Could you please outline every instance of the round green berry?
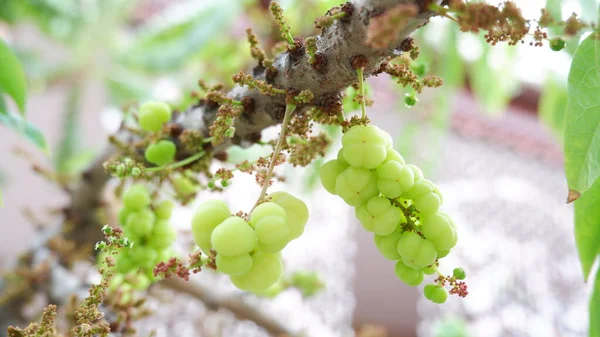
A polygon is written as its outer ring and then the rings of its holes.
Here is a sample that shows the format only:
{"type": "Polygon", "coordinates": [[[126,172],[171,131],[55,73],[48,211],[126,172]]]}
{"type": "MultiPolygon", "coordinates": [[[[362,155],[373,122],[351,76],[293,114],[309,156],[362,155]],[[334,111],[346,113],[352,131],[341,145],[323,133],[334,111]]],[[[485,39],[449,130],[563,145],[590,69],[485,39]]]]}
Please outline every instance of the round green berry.
{"type": "Polygon", "coordinates": [[[362,225],[367,231],[382,235],[389,235],[395,230],[401,218],[401,211],[390,202],[387,198],[375,196],[370,198],[367,203],[356,208],[355,213],[356,216],[362,225]]]}
{"type": "Polygon", "coordinates": [[[217,266],[217,270],[225,274],[230,275],[244,275],[248,273],[252,267],[252,258],[250,254],[244,254],[230,257],[218,254],[215,261],[217,266]]]}
{"type": "Polygon", "coordinates": [[[126,227],[134,234],[141,237],[149,235],[152,231],[155,219],[156,218],[153,212],[148,209],[145,209],[140,211],[132,213],[127,217],[127,222],[126,227]]]}
{"type": "Polygon", "coordinates": [[[448,215],[444,213],[435,213],[429,216],[425,216],[421,219],[423,235],[434,244],[436,250],[440,251],[452,249],[457,244],[457,236],[455,228],[451,224],[452,221],[448,215]]]}
{"type": "Polygon", "coordinates": [[[448,294],[446,290],[442,287],[438,285],[430,284],[429,284],[424,287],[424,296],[431,301],[437,304],[441,304],[445,302],[448,298],[448,294]]]}
{"type": "Polygon", "coordinates": [[[330,160],[321,167],[319,171],[320,179],[323,186],[328,192],[332,194],[336,194],[336,179],[348,166],[343,164],[338,160],[330,160]]]}
{"type": "Polygon", "coordinates": [[[386,150],[388,146],[389,140],[386,133],[377,127],[372,125],[356,125],[347,131],[342,138],[343,150],[343,155],[347,162],[353,167],[359,168],[374,169],[385,160],[387,154],[386,150]]]}
{"type": "Polygon", "coordinates": [[[387,259],[392,260],[397,260],[401,258],[397,250],[397,245],[400,238],[402,234],[399,232],[395,231],[388,235],[383,236],[375,234],[374,237],[375,244],[378,249],[383,256],[387,259]]]}
{"type": "Polygon", "coordinates": [[[554,51],[560,51],[564,48],[566,44],[565,40],[560,37],[555,37],[550,40],[550,48],[554,51]]]}
{"type": "Polygon", "coordinates": [[[456,279],[463,280],[466,278],[466,273],[463,268],[455,268],[453,271],[453,275],[456,279]]]}
{"type": "Polygon", "coordinates": [[[416,105],[418,101],[418,98],[413,94],[406,94],[404,100],[405,105],[408,107],[412,107],[416,105]]]}
{"type": "Polygon", "coordinates": [[[167,164],[173,161],[175,157],[176,151],[176,145],[172,141],[168,140],[161,140],[154,144],[149,145],[146,149],[144,154],[147,161],[155,165],[160,166],[167,164]]]}
{"type": "Polygon", "coordinates": [[[405,264],[410,267],[417,270],[421,269],[434,263],[437,257],[437,252],[433,243],[423,238],[419,235],[413,232],[405,232],[399,240],[397,248],[400,255],[405,264]]]}
{"type": "Polygon", "coordinates": [[[402,260],[397,260],[394,270],[396,275],[399,279],[405,283],[410,286],[418,286],[423,281],[424,277],[424,273],[420,270],[416,270],[412,268],[407,266],[402,260]]]}
{"type": "Polygon", "coordinates": [[[160,130],[164,124],[170,120],[172,113],[171,109],[169,105],[163,102],[146,102],[140,107],[139,112],[139,124],[142,129],[146,131],[152,132],[156,132],[160,130]]]}
{"type": "Polygon", "coordinates": [[[252,227],[242,218],[235,216],[231,216],[218,225],[212,232],[211,237],[211,243],[216,252],[225,256],[235,256],[250,253],[256,247],[257,241],[256,235],[252,227]]]}
{"type": "Polygon", "coordinates": [[[135,184],[130,187],[123,193],[122,200],[125,207],[133,211],[141,210],[145,208],[149,205],[151,201],[150,196],[144,185],[139,184],[135,184]]]}
{"type": "Polygon", "coordinates": [[[370,198],[378,195],[377,182],[376,175],[369,170],[362,168],[349,167],[337,177],[335,185],[336,194],[342,198],[348,205],[356,207],[366,203],[370,198]]]}
{"type": "Polygon", "coordinates": [[[153,209],[155,214],[158,219],[162,219],[169,220],[172,214],[172,211],[175,205],[174,204],[171,200],[165,200],[161,202],[153,209]]]}

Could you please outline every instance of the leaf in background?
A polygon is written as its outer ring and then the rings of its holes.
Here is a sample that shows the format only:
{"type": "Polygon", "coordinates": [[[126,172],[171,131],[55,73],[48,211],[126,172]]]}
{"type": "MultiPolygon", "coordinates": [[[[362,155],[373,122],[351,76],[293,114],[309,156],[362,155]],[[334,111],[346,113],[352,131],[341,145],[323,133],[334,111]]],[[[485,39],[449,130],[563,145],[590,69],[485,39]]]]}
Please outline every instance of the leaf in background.
{"type": "Polygon", "coordinates": [[[567,107],[567,102],[568,94],[566,86],[562,82],[555,74],[550,74],[545,81],[542,88],[538,106],[538,113],[539,111],[541,121],[547,125],[559,141],[563,142],[565,114],[567,107]]]}
{"type": "Polygon", "coordinates": [[[203,2],[186,2],[172,6],[169,12],[162,14],[147,26],[142,28],[139,38],[134,38],[135,43],[119,52],[117,58],[125,65],[150,72],[159,72],[177,69],[194,55],[200,52],[206,43],[219,36],[221,31],[231,23],[237,16],[242,4],[238,1],[205,1],[203,2]]]}
{"type": "MultiPolygon", "coordinates": [[[[546,1],[546,5],[545,7],[548,12],[555,21],[558,22],[562,20],[562,0],[548,0],[546,1]]],[[[551,34],[551,36],[561,35],[563,30],[559,27],[551,27],[550,26],[549,31],[551,34]]]]}
{"type": "Polygon", "coordinates": [[[148,77],[126,68],[118,66],[114,66],[105,78],[112,102],[117,104],[121,104],[145,100],[152,99],[152,80],[148,77]]]}
{"type": "Polygon", "coordinates": [[[597,93],[600,89],[600,70],[595,51],[600,47],[600,40],[596,39],[594,35],[590,35],[582,42],[574,56],[568,79],[568,100],[565,118],[564,146],[565,158],[565,170],[570,192],[569,201],[573,201],[580,195],[586,192],[600,176],[600,97],[597,93]]]}
{"type": "Polygon", "coordinates": [[[50,150],[44,136],[40,130],[36,127],[24,119],[19,115],[8,112],[9,113],[0,113],[0,124],[12,129],[18,133],[22,135],[34,144],[46,154],[48,155],[50,154],[50,150]]]}
{"type": "Polygon", "coordinates": [[[584,277],[587,280],[594,262],[600,252],[600,206],[600,179],[594,183],[591,189],[574,203],[575,217],[575,237],[584,277]]]}
{"type": "Polygon", "coordinates": [[[25,74],[18,59],[6,42],[0,38],[0,93],[4,92],[12,98],[18,107],[22,115],[25,115],[25,109],[27,90],[27,83],[25,74]]]}
{"type": "Polygon", "coordinates": [[[95,159],[99,151],[87,149],[89,150],[80,150],[76,153],[69,157],[68,160],[63,163],[62,172],[59,173],[62,173],[70,176],[74,176],[79,174],[95,159]]]}
{"type": "Polygon", "coordinates": [[[77,83],[70,90],[62,122],[61,133],[62,137],[57,147],[56,154],[54,161],[55,168],[57,173],[64,174],[68,173],[67,166],[72,157],[76,155],[81,146],[81,139],[78,130],[78,122],[80,110],[79,106],[81,94],[81,86],[77,83]]]}
{"type": "Polygon", "coordinates": [[[515,59],[517,48],[501,45],[492,46],[481,39],[479,40],[482,45],[483,52],[480,58],[470,67],[469,78],[473,92],[479,103],[484,109],[488,113],[496,116],[503,113],[518,85],[515,75],[511,70],[512,68],[511,63],[515,59]]]}

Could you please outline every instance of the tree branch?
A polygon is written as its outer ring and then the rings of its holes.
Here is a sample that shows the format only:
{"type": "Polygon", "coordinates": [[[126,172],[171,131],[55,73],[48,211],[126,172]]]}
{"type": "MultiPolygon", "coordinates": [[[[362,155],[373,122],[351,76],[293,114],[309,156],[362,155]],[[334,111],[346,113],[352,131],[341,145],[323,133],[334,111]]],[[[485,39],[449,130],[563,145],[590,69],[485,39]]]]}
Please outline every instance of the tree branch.
{"type": "MultiPolygon", "coordinates": [[[[310,56],[306,53],[301,39],[296,38],[297,46],[295,50],[282,53],[275,58],[272,68],[267,69],[260,65],[253,69],[253,75],[256,79],[265,81],[277,88],[297,91],[310,90],[315,96],[311,103],[326,112],[341,112],[341,91],[357,82],[355,59],[359,59],[365,77],[377,74],[381,64],[388,57],[398,55],[403,41],[418,28],[426,23],[434,14],[426,10],[428,5],[440,1],[428,0],[364,0],[348,3],[345,15],[326,28],[316,37],[317,55],[316,61],[310,62],[310,56]],[[418,10],[418,15],[405,19],[397,36],[391,37],[387,48],[377,49],[367,44],[368,28],[372,18],[382,15],[388,10],[397,6],[413,4],[418,10]]],[[[103,163],[117,151],[110,145],[82,175],[81,180],[73,191],[72,202],[65,212],[65,222],[71,227],[62,229],[66,238],[72,240],[79,246],[90,246],[102,237],[95,211],[101,204],[101,193],[110,176],[104,172],[103,163]]],[[[210,150],[215,154],[233,144],[250,145],[258,140],[263,129],[281,123],[283,118],[286,104],[284,95],[267,96],[246,87],[237,87],[229,93],[230,97],[239,101],[252,99],[254,108],[246,111],[235,121],[236,135],[210,150]]],[[[209,127],[216,118],[218,105],[205,100],[186,111],[174,115],[171,123],[183,130],[195,130],[208,137],[209,127]]],[[[204,289],[190,288],[185,291],[206,302],[209,307],[224,306],[239,311],[240,307],[208,297],[204,289]]],[[[242,315],[271,331],[280,332],[285,331],[270,319],[252,314],[253,310],[245,308],[242,315]]],[[[21,311],[20,306],[11,305],[16,301],[11,301],[10,307],[0,305],[0,312],[21,311]]],[[[136,138],[122,129],[119,133],[119,139],[126,142],[136,138]]],[[[182,284],[169,281],[168,285],[183,290],[187,288],[182,284]]],[[[0,326],[25,323],[2,321],[0,326]]],[[[306,105],[299,105],[295,113],[302,112],[306,105]]],[[[178,149],[178,154],[189,155],[184,149],[178,149]]],[[[4,290],[7,282],[2,282],[0,290],[4,290]]],[[[8,315],[5,317],[19,317],[19,315],[8,315]]]]}

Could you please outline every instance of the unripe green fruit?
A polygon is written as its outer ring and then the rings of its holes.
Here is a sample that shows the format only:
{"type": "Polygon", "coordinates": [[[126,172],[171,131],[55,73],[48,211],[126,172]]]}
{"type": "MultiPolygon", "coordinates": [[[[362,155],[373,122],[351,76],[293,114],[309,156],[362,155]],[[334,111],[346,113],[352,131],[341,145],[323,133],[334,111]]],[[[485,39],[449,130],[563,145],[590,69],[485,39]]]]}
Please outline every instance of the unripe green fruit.
{"type": "Polygon", "coordinates": [[[149,194],[144,185],[138,184],[134,184],[127,189],[123,194],[122,199],[124,206],[132,211],[136,211],[141,210],[145,208],[150,204],[151,200],[149,194]]]}
{"type": "Polygon", "coordinates": [[[342,138],[343,151],[343,155],[347,162],[353,167],[359,168],[374,169],[385,160],[387,154],[386,150],[388,146],[389,141],[382,130],[375,126],[371,125],[356,125],[349,129],[342,138]]]}
{"type": "Polygon", "coordinates": [[[426,179],[422,179],[415,181],[412,187],[402,195],[403,198],[416,200],[415,199],[428,193],[432,193],[435,186],[432,182],[426,179]]]}
{"type": "Polygon", "coordinates": [[[160,250],[170,247],[175,240],[177,236],[177,232],[175,228],[169,224],[169,220],[162,219],[156,221],[153,229],[147,244],[151,247],[160,250]]]}
{"type": "Polygon", "coordinates": [[[406,94],[404,98],[405,105],[408,107],[412,107],[416,105],[418,101],[418,98],[413,94],[406,94]]]}
{"type": "Polygon", "coordinates": [[[406,166],[410,168],[413,172],[414,180],[414,182],[424,179],[424,175],[421,169],[415,165],[411,164],[407,164],[406,166]]]}
{"type": "Polygon", "coordinates": [[[424,271],[422,272],[427,275],[431,275],[435,273],[436,271],[434,267],[433,266],[429,266],[427,267],[426,267],[420,270],[424,271]]]}
{"type": "Polygon", "coordinates": [[[134,234],[141,237],[149,235],[152,231],[154,222],[156,217],[153,212],[148,209],[143,210],[131,213],[127,218],[127,222],[126,227],[134,234]]]}
{"type": "Polygon", "coordinates": [[[216,261],[217,269],[221,272],[228,275],[245,275],[251,270],[252,266],[252,258],[250,254],[244,254],[236,256],[229,257],[217,254],[216,261]]]}
{"type": "Polygon", "coordinates": [[[398,252],[397,248],[398,242],[402,234],[402,233],[395,231],[389,235],[383,236],[375,234],[374,239],[376,246],[380,252],[386,259],[393,260],[397,260],[401,258],[398,252]]]}
{"type": "Polygon", "coordinates": [[[416,270],[407,266],[402,260],[397,260],[395,267],[395,273],[398,278],[405,283],[410,286],[418,286],[423,281],[424,277],[422,270],[416,270]]]}
{"type": "Polygon", "coordinates": [[[405,232],[398,241],[398,252],[406,265],[417,270],[421,269],[434,263],[437,257],[437,252],[433,243],[425,239],[413,232],[405,232]]]}
{"type": "Polygon", "coordinates": [[[125,226],[127,222],[127,218],[132,212],[131,208],[123,207],[119,210],[118,217],[119,223],[123,226],[125,226]]]}
{"type": "Polygon", "coordinates": [[[155,165],[160,166],[165,165],[173,161],[175,157],[176,151],[176,145],[172,141],[168,140],[161,140],[156,143],[149,145],[146,149],[144,154],[147,161],[155,165]]]}
{"type": "Polygon", "coordinates": [[[302,235],[304,231],[304,229],[309,217],[309,211],[307,205],[300,199],[286,192],[279,191],[269,194],[271,201],[281,206],[285,211],[288,216],[287,221],[290,231],[290,240],[296,239],[302,235]]]}
{"type": "Polygon", "coordinates": [[[212,232],[211,237],[211,243],[216,252],[225,256],[235,256],[250,253],[256,247],[257,239],[255,232],[245,220],[236,216],[231,216],[218,225],[212,232]]]}
{"type": "Polygon", "coordinates": [[[384,161],[384,163],[391,161],[395,161],[403,165],[405,165],[406,164],[404,159],[400,153],[394,149],[388,148],[386,157],[384,161]]]}
{"type": "Polygon", "coordinates": [[[424,287],[424,296],[431,301],[437,304],[441,304],[445,302],[447,300],[448,294],[446,290],[442,287],[437,285],[431,284],[429,284],[424,287]]]}
{"type": "Polygon", "coordinates": [[[285,217],[275,216],[268,216],[263,218],[256,223],[255,230],[259,248],[268,253],[276,253],[282,250],[289,243],[290,233],[285,217]]]}
{"type": "Polygon", "coordinates": [[[455,230],[451,223],[450,217],[444,213],[435,213],[431,215],[423,217],[421,223],[423,234],[427,239],[433,243],[437,251],[449,250],[455,246],[457,242],[457,235],[455,230]]]}
{"type": "Polygon", "coordinates": [[[384,163],[377,168],[376,173],[378,178],[377,182],[377,186],[380,192],[385,196],[392,199],[395,199],[399,197],[405,192],[412,188],[414,181],[414,172],[408,167],[396,161],[389,161],[384,163]]]}
{"type": "Polygon", "coordinates": [[[453,275],[456,279],[463,280],[466,278],[466,272],[461,268],[455,268],[453,271],[453,275]]]}
{"type": "Polygon", "coordinates": [[[196,193],[197,189],[196,185],[192,181],[186,177],[180,174],[174,174],[171,180],[173,187],[178,195],[182,197],[188,197],[196,193]]]}
{"type": "Polygon", "coordinates": [[[320,179],[323,186],[328,192],[332,194],[336,194],[336,180],[339,175],[347,168],[347,165],[341,164],[339,160],[330,160],[321,167],[319,171],[320,179]]]}
{"type": "Polygon", "coordinates": [[[374,173],[366,169],[360,168],[349,167],[337,177],[335,186],[336,190],[336,194],[340,196],[348,205],[357,207],[367,202],[370,198],[378,195],[379,193],[376,182],[376,177],[374,173]]]}
{"type": "Polygon", "coordinates": [[[382,235],[389,235],[395,230],[401,218],[401,211],[390,202],[387,198],[375,196],[369,199],[367,203],[356,208],[355,213],[356,216],[362,225],[367,231],[382,235]]]}
{"type": "Polygon", "coordinates": [[[147,269],[153,269],[155,265],[158,255],[157,251],[149,247],[145,246],[138,245],[130,249],[129,253],[130,259],[134,262],[136,266],[147,269]]]}
{"type": "Polygon", "coordinates": [[[230,217],[230,211],[226,203],[220,200],[212,199],[203,202],[202,204],[198,206],[193,215],[191,221],[193,238],[195,242],[200,248],[202,252],[208,255],[212,248],[211,241],[211,236],[213,231],[221,222],[230,217]]]}
{"type": "Polygon", "coordinates": [[[338,163],[345,167],[351,166],[350,165],[346,160],[344,157],[343,152],[343,148],[339,150],[337,154],[337,159],[338,163]]]}
{"type": "Polygon", "coordinates": [[[144,274],[136,274],[133,278],[130,283],[133,287],[134,289],[142,291],[147,289],[151,284],[151,279],[150,281],[149,277],[144,274]]]}
{"type": "Polygon", "coordinates": [[[230,276],[232,283],[237,287],[243,290],[247,290],[260,293],[266,291],[280,280],[283,274],[283,263],[280,254],[272,254],[259,251],[252,256],[252,267],[248,273],[244,275],[238,275],[230,276]]]}
{"type": "Polygon", "coordinates": [[[140,107],[139,112],[139,121],[140,127],[144,130],[151,132],[156,132],[160,130],[164,124],[170,120],[172,113],[171,109],[169,105],[163,102],[146,102],[140,107]]]}
{"type": "Polygon", "coordinates": [[[137,269],[136,265],[128,255],[121,253],[117,258],[115,264],[116,262],[116,271],[120,274],[125,274],[129,273],[129,272],[137,269]]]}
{"type": "Polygon", "coordinates": [[[549,44],[551,49],[554,51],[560,51],[564,48],[566,44],[565,40],[560,37],[556,37],[552,39],[551,39],[549,44]]]}
{"type": "Polygon", "coordinates": [[[445,257],[450,253],[450,249],[446,250],[441,250],[437,251],[437,258],[440,259],[445,257]]]}
{"type": "Polygon", "coordinates": [[[441,205],[441,199],[436,193],[430,192],[415,198],[413,201],[415,206],[419,212],[423,215],[432,214],[438,211],[441,205]]]}
{"type": "Polygon", "coordinates": [[[257,206],[253,209],[250,215],[249,224],[254,228],[258,222],[263,218],[273,216],[281,217],[285,220],[287,220],[287,215],[283,207],[273,202],[263,202],[257,206]]]}
{"type": "Polygon", "coordinates": [[[158,219],[170,219],[174,207],[174,203],[170,200],[165,200],[161,202],[153,209],[155,214],[158,219]]]}

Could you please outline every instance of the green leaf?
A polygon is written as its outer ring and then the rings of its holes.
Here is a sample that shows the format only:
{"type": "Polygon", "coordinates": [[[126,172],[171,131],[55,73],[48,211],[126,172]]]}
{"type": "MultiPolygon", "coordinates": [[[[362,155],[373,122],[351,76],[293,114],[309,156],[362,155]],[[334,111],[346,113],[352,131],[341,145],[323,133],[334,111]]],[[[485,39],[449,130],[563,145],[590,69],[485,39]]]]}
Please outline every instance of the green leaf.
{"type": "MultiPolygon", "coordinates": [[[[546,5],[545,7],[548,12],[555,21],[558,22],[562,20],[562,0],[548,0],[546,1],[546,5]]],[[[563,30],[559,27],[550,27],[549,31],[551,32],[551,35],[560,35],[562,31],[563,30]]]]}
{"type": "Polygon", "coordinates": [[[564,146],[565,158],[565,170],[570,193],[569,202],[575,200],[579,196],[587,191],[600,175],[600,97],[597,92],[600,88],[600,74],[599,61],[595,52],[600,46],[600,40],[596,39],[594,35],[590,35],[581,43],[574,56],[568,79],[568,100],[565,121],[564,146]]]}
{"type": "Polygon", "coordinates": [[[503,46],[497,45],[493,47],[482,39],[480,41],[482,46],[483,52],[481,56],[470,68],[469,77],[473,92],[479,103],[488,114],[496,116],[503,112],[510,101],[514,92],[517,88],[518,84],[515,74],[511,71],[512,67],[510,65],[515,58],[517,49],[509,46],[503,46]],[[505,53],[500,57],[494,57],[494,53],[505,53]],[[497,61],[502,59],[503,63],[497,61]]]}
{"type": "Polygon", "coordinates": [[[27,84],[25,74],[19,60],[5,41],[0,38],[0,92],[4,92],[10,96],[14,100],[20,111],[24,115],[25,111],[27,84]]]}
{"type": "Polygon", "coordinates": [[[45,153],[49,155],[50,154],[50,150],[43,134],[39,129],[24,119],[20,115],[4,112],[6,113],[0,113],[0,124],[4,125],[9,128],[13,129],[17,133],[22,135],[34,144],[45,153]]]}
{"type": "Polygon", "coordinates": [[[600,179],[598,179],[589,190],[574,203],[575,227],[575,238],[577,246],[584,277],[585,281],[588,279],[591,269],[600,251],[600,206],[600,179]]]}
{"type": "Polygon", "coordinates": [[[225,2],[213,0],[201,5],[191,2],[173,6],[170,12],[163,13],[158,22],[151,22],[146,26],[141,28],[138,37],[133,39],[135,43],[120,51],[117,57],[124,65],[151,72],[160,72],[179,69],[182,64],[201,51],[209,41],[219,37],[224,28],[235,19],[241,5],[238,1],[229,1],[225,2]]]}
{"type": "Polygon", "coordinates": [[[538,109],[541,121],[547,125],[559,141],[563,141],[564,129],[565,114],[567,107],[567,101],[568,95],[566,85],[554,74],[547,77],[543,85],[540,98],[539,100],[538,109]]]}
{"type": "Polygon", "coordinates": [[[600,337],[600,270],[598,270],[596,274],[596,278],[589,306],[590,310],[590,320],[589,337],[600,337]]]}
{"type": "Polygon", "coordinates": [[[58,145],[54,162],[57,173],[67,173],[68,169],[68,164],[72,157],[76,155],[80,147],[81,141],[78,126],[78,119],[80,110],[79,106],[81,89],[80,85],[76,85],[71,88],[66,106],[65,114],[63,118],[61,131],[62,137],[58,145]]]}

